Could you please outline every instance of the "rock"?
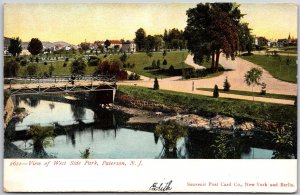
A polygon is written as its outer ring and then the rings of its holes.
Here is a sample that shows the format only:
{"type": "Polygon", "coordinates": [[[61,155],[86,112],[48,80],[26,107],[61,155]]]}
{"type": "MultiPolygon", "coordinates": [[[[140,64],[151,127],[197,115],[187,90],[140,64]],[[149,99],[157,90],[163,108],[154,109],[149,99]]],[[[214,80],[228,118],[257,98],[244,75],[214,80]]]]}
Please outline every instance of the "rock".
{"type": "Polygon", "coordinates": [[[246,122],[242,123],[242,124],[238,126],[238,130],[239,129],[243,131],[246,131],[253,130],[255,126],[254,126],[253,122],[246,122]]]}
{"type": "Polygon", "coordinates": [[[172,120],[180,124],[180,125],[187,126],[193,128],[202,128],[209,129],[209,120],[203,117],[197,116],[199,115],[190,114],[182,115],[178,114],[178,115],[171,117],[169,117],[163,120],[163,121],[167,121],[172,120]]]}
{"type": "Polygon", "coordinates": [[[211,128],[224,129],[230,129],[234,126],[235,122],[235,119],[234,118],[221,115],[218,115],[216,116],[211,119],[210,120],[210,125],[213,127],[211,128]]]}
{"type": "Polygon", "coordinates": [[[155,112],[156,115],[162,115],[164,113],[160,112],[155,112]]]}

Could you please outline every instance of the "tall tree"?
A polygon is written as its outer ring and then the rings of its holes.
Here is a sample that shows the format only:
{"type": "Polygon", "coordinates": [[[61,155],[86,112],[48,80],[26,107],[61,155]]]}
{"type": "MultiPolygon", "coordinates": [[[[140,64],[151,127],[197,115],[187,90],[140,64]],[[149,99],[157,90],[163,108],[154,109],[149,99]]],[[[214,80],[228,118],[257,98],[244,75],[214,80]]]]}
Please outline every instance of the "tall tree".
{"type": "Polygon", "coordinates": [[[204,4],[200,3],[194,8],[187,10],[187,15],[188,17],[187,24],[184,35],[187,40],[187,47],[191,52],[194,56],[194,63],[202,63],[205,57],[208,61],[211,57],[212,64],[211,66],[212,70],[217,71],[219,63],[219,58],[222,51],[228,59],[230,56],[233,61],[234,59],[234,55],[238,48],[238,26],[240,19],[242,16],[239,10],[237,5],[232,3],[208,3],[204,4]]]}
{"type": "Polygon", "coordinates": [[[154,50],[155,48],[155,37],[151,35],[149,35],[145,38],[144,45],[146,52],[150,52],[154,50]]]}
{"type": "Polygon", "coordinates": [[[140,51],[144,49],[144,44],[146,36],[146,33],[144,29],[143,28],[139,28],[135,33],[135,37],[134,42],[135,42],[137,46],[137,50],[140,51]]]}
{"type": "Polygon", "coordinates": [[[22,46],[21,43],[22,45],[21,38],[20,40],[18,36],[17,38],[14,38],[10,39],[10,44],[8,48],[9,53],[10,53],[14,56],[18,55],[20,54],[22,50],[22,46]]]}
{"type": "Polygon", "coordinates": [[[37,55],[41,53],[43,49],[43,46],[41,41],[37,38],[32,38],[30,42],[29,43],[27,48],[29,52],[33,55],[37,55]]]}
{"type": "Polygon", "coordinates": [[[242,51],[247,51],[249,55],[250,54],[253,48],[252,47],[252,43],[253,45],[254,38],[251,34],[251,30],[253,30],[248,27],[248,23],[241,23],[239,26],[238,30],[239,40],[239,50],[242,51]]]}
{"type": "Polygon", "coordinates": [[[86,51],[90,49],[90,43],[86,42],[82,42],[81,44],[80,42],[80,47],[83,51],[87,52],[86,51]]]}
{"type": "Polygon", "coordinates": [[[108,40],[107,39],[104,43],[105,48],[108,49],[108,48],[111,44],[112,43],[108,40]]]}

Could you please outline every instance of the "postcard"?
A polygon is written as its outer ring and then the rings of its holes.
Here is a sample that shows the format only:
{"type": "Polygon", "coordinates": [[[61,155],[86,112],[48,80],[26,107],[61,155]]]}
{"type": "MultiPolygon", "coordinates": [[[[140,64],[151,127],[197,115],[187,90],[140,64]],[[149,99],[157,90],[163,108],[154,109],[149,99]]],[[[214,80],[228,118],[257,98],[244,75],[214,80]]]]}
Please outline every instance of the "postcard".
{"type": "Polygon", "coordinates": [[[4,90],[4,192],[247,192],[292,193],[297,191],[297,66],[298,58],[297,31],[298,27],[297,4],[287,3],[238,3],[234,2],[164,3],[8,3],[4,4],[4,46],[3,50],[4,90]]]}

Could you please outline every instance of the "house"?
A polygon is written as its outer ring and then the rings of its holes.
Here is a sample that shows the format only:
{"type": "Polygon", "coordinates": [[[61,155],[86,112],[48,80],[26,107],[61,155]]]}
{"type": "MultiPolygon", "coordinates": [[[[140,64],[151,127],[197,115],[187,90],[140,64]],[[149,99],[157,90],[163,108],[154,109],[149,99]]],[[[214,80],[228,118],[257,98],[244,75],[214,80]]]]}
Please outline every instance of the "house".
{"type": "Polygon", "coordinates": [[[288,39],[278,39],[277,42],[277,46],[279,47],[283,47],[287,45],[288,45],[288,39]]]}
{"type": "Polygon", "coordinates": [[[119,40],[109,40],[111,44],[108,48],[119,48],[119,50],[122,46],[122,42],[119,40]]]}
{"type": "Polygon", "coordinates": [[[136,44],[133,42],[126,42],[122,43],[121,51],[124,52],[128,52],[128,53],[132,52],[136,52],[136,44]]]}
{"type": "Polygon", "coordinates": [[[271,39],[267,42],[267,46],[270,47],[276,47],[277,45],[277,41],[273,39],[271,39]]]}
{"type": "Polygon", "coordinates": [[[264,37],[255,37],[254,42],[255,45],[258,46],[266,46],[268,43],[268,39],[267,39],[264,37]]]}

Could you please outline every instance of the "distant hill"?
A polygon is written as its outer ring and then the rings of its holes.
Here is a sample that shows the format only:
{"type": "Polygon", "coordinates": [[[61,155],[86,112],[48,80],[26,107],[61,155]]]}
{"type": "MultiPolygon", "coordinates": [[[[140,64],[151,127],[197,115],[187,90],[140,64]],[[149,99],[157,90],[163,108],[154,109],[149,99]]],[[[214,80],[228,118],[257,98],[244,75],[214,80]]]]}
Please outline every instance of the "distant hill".
{"type": "MultiPolygon", "coordinates": [[[[42,41],[43,46],[47,48],[49,48],[54,47],[54,46],[59,44],[65,46],[73,46],[75,45],[62,41],[52,42],[46,41],[42,41]]],[[[4,37],[4,47],[7,48],[9,46],[10,42],[10,38],[6,37],[4,37]]],[[[30,42],[22,42],[22,48],[25,49],[26,49],[29,43],[30,42]]]]}

